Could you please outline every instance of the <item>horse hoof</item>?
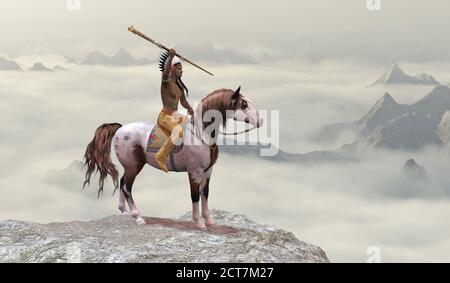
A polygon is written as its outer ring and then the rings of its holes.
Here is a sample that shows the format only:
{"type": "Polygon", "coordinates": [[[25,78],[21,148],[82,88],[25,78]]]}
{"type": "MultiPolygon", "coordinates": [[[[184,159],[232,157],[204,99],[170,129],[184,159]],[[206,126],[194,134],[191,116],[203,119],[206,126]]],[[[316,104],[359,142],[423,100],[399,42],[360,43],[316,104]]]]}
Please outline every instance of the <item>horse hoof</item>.
{"type": "Polygon", "coordinates": [[[122,210],[121,215],[129,215],[129,212],[127,211],[123,211],[122,210]]]}
{"type": "Polygon", "coordinates": [[[204,222],[196,222],[195,227],[196,225],[196,228],[203,231],[207,230],[207,228],[204,222]]]}
{"type": "Polygon", "coordinates": [[[205,226],[214,226],[216,223],[214,219],[210,218],[208,219],[207,219],[205,224],[207,225],[205,226]]]}
{"type": "Polygon", "coordinates": [[[137,225],[141,225],[146,224],[145,220],[141,217],[138,217],[135,221],[135,222],[137,225]]]}

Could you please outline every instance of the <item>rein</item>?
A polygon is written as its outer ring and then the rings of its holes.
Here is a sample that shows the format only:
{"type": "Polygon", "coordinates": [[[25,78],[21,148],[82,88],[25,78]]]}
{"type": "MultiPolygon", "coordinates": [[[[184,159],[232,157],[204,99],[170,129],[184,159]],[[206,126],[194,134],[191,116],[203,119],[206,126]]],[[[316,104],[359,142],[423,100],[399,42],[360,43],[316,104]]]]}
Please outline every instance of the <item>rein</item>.
{"type": "Polygon", "coordinates": [[[252,127],[254,128],[250,128],[242,131],[230,133],[224,132],[219,131],[220,134],[225,135],[236,135],[248,132],[257,128],[258,127],[252,127]]]}
{"type": "MultiPolygon", "coordinates": [[[[229,136],[241,134],[248,132],[257,128],[258,127],[254,127],[242,131],[230,133],[219,131],[219,134],[221,134],[226,136],[231,135],[229,136]]],[[[194,119],[194,115],[190,115],[191,117],[191,122],[192,126],[191,133],[195,136],[196,136],[193,130],[194,129],[195,129],[194,119]]],[[[210,147],[210,146],[202,140],[204,139],[200,137],[202,143],[210,147]]]]}

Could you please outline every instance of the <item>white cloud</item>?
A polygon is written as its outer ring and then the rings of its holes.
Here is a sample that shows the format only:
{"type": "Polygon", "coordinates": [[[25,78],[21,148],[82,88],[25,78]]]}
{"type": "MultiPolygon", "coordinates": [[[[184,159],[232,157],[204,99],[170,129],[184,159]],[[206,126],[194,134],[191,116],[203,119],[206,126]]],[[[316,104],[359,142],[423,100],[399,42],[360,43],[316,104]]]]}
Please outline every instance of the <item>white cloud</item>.
{"type": "MultiPolygon", "coordinates": [[[[241,212],[260,222],[272,224],[294,232],[301,239],[321,246],[333,261],[365,261],[367,246],[377,245],[381,248],[383,261],[449,261],[450,229],[444,217],[450,213],[449,199],[445,197],[404,198],[401,194],[389,195],[394,180],[406,160],[412,157],[425,167],[438,188],[449,187],[448,155],[435,149],[427,149],[419,153],[383,152],[366,156],[360,163],[333,163],[317,165],[295,166],[221,154],[211,180],[210,207],[241,212]]],[[[4,161],[0,167],[1,192],[5,197],[0,202],[0,219],[11,218],[45,222],[69,220],[85,220],[117,213],[117,195],[111,198],[111,182],[107,183],[104,195],[98,201],[95,197],[97,179],[93,177],[92,186],[81,192],[83,174],[70,176],[72,184],[66,186],[67,179],[48,181],[47,174],[53,169],[65,169],[73,160],[80,160],[97,127],[104,122],[154,121],[160,108],[159,83],[159,72],[155,66],[108,68],[97,66],[72,67],[70,71],[51,74],[1,72],[0,91],[2,102],[0,106],[0,153],[4,161]]],[[[185,82],[190,90],[190,102],[197,101],[212,90],[223,87],[232,88],[242,85],[242,91],[261,109],[280,109],[282,148],[290,152],[304,152],[312,149],[314,145],[302,143],[301,135],[327,123],[351,121],[360,117],[384,93],[382,89],[366,88],[384,69],[377,66],[363,66],[359,62],[330,61],[317,64],[287,62],[270,65],[214,67],[215,77],[209,77],[189,66],[185,67],[185,82]],[[330,107],[330,103],[343,104],[348,111],[339,111],[330,107]]],[[[134,188],[135,199],[143,214],[163,217],[178,216],[191,209],[188,179],[184,173],[167,175],[147,166],[137,178],[134,188]]],[[[394,89],[393,96],[400,102],[411,99],[411,87],[394,89]]],[[[413,90],[418,98],[427,92],[413,90]]],[[[120,165],[112,154],[115,164],[120,165]]],[[[439,68],[445,76],[444,68],[439,68]]]]}

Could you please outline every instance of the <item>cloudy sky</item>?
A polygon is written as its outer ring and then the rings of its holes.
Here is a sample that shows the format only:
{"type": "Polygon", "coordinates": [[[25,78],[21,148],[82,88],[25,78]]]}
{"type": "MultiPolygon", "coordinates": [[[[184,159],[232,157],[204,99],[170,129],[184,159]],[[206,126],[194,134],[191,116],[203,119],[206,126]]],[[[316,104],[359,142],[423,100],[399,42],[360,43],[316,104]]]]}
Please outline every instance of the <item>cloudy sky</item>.
{"type": "MultiPolygon", "coordinates": [[[[449,39],[442,36],[450,23],[446,13],[450,7],[447,1],[382,1],[381,12],[368,12],[365,1],[265,1],[229,1],[218,3],[211,1],[95,1],[81,0],[80,12],[67,11],[65,1],[12,1],[0,0],[1,35],[0,53],[27,68],[39,60],[48,66],[63,64],[69,71],[52,73],[0,71],[0,155],[3,161],[0,166],[1,194],[0,219],[17,219],[43,222],[91,219],[117,213],[117,196],[111,197],[111,184],[105,188],[105,195],[97,201],[95,183],[85,191],[80,190],[84,175],[72,163],[80,159],[96,128],[104,122],[154,121],[160,108],[159,90],[160,76],[155,65],[121,68],[117,67],[65,65],[66,56],[82,57],[90,51],[99,50],[111,54],[121,47],[127,48],[134,55],[152,58],[159,50],[128,33],[125,28],[132,24],[168,45],[201,43],[207,40],[220,47],[249,52],[262,50],[276,56],[309,50],[318,60],[306,61],[279,60],[255,65],[221,65],[204,63],[216,75],[212,78],[185,64],[185,80],[190,90],[192,104],[214,89],[242,87],[243,93],[252,99],[258,109],[280,110],[280,145],[282,150],[293,153],[304,153],[323,148],[302,139],[306,134],[326,124],[337,122],[349,122],[360,118],[388,90],[399,103],[412,103],[429,93],[432,87],[368,87],[388,66],[388,61],[405,51],[429,48],[434,52],[424,61],[405,62],[400,65],[408,74],[431,73],[444,84],[450,82],[450,63],[444,59],[449,39]]],[[[450,261],[450,227],[445,216],[450,214],[448,163],[448,153],[442,149],[428,148],[418,152],[377,152],[356,163],[330,163],[311,165],[291,165],[222,154],[215,168],[211,182],[210,207],[244,213],[258,222],[272,224],[295,233],[299,239],[321,246],[333,261],[367,261],[367,247],[379,246],[383,261],[450,261]],[[399,173],[405,161],[412,157],[425,168],[433,182],[412,195],[399,190],[399,173]]],[[[138,177],[134,187],[136,202],[145,216],[178,217],[191,209],[187,176],[182,173],[164,174],[147,166],[138,177]]]]}
{"type": "Polygon", "coordinates": [[[124,3],[119,0],[81,0],[81,9],[75,12],[67,9],[65,0],[44,0],[40,1],[24,0],[0,0],[0,9],[2,44],[2,51],[12,55],[27,52],[55,52],[73,56],[80,56],[96,48],[111,52],[115,51],[117,46],[123,46],[144,54],[152,54],[152,49],[138,39],[131,39],[125,28],[132,24],[164,43],[173,46],[178,43],[193,44],[210,41],[219,46],[230,46],[237,49],[270,51],[274,53],[288,54],[307,51],[315,58],[340,56],[349,57],[360,56],[369,57],[375,60],[387,60],[426,48],[429,56],[437,56],[450,48],[450,39],[444,35],[448,22],[447,12],[450,8],[450,2],[443,0],[428,1],[420,0],[381,0],[381,11],[374,12],[367,10],[366,0],[345,0],[341,1],[325,0],[286,0],[282,1],[268,0],[262,5],[260,1],[254,0],[243,1],[233,0],[220,2],[204,0],[180,1],[159,1],[135,0],[124,3]]]}

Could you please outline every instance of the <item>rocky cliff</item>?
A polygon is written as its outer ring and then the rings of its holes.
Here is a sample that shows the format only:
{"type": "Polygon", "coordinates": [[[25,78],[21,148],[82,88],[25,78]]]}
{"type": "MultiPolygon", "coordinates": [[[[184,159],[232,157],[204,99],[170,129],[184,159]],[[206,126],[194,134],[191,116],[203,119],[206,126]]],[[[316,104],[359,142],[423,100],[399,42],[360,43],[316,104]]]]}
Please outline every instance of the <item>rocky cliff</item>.
{"type": "Polygon", "coordinates": [[[196,230],[192,222],[190,213],[175,219],[168,219],[149,217],[145,218],[147,225],[136,225],[129,215],[117,215],[86,222],[79,221],[43,224],[10,220],[0,222],[0,262],[328,262],[325,252],[320,248],[298,240],[292,233],[271,226],[257,224],[243,215],[217,210],[210,211],[216,219],[217,225],[205,232],[196,230]]]}

